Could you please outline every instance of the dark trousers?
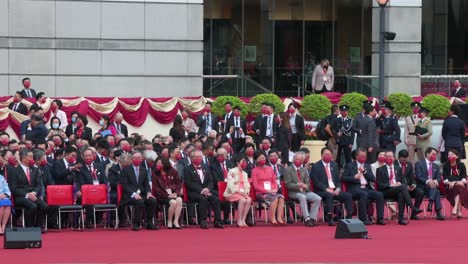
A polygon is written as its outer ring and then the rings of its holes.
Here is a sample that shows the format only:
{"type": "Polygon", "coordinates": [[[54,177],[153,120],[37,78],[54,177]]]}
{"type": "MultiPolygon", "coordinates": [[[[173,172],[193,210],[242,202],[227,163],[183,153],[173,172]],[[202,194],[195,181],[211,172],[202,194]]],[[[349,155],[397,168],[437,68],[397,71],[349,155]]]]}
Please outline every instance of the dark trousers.
{"type": "Polygon", "coordinates": [[[299,150],[301,146],[301,141],[299,136],[296,132],[296,134],[292,134],[291,141],[291,150],[294,152],[300,151],[299,150]]]}
{"type": "Polygon", "coordinates": [[[396,151],[396,147],[394,143],[393,142],[389,143],[391,142],[383,142],[380,144],[380,148],[386,150],[391,150],[394,154],[396,151]]]}
{"type": "Polygon", "coordinates": [[[351,216],[353,213],[352,199],[352,195],[350,193],[344,192],[340,192],[339,195],[334,195],[328,192],[325,191],[321,192],[317,192],[315,193],[321,197],[323,202],[325,203],[324,210],[325,215],[327,215],[331,213],[333,208],[333,201],[336,200],[340,201],[340,202],[344,203],[346,211],[348,216],[351,216]]]}
{"type": "Polygon", "coordinates": [[[43,217],[48,210],[48,206],[42,198],[38,198],[36,201],[32,201],[26,198],[22,197],[15,197],[15,206],[22,207],[25,209],[25,227],[38,227],[42,228],[42,221],[43,217]]]}
{"type": "Polygon", "coordinates": [[[147,225],[151,225],[155,215],[157,203],[156,199],[151,197],[148,200],[147,198],[142,196],[140,200],[136,200],[132,198],[130,202],[127,204],[135,206],[134,207],[135,213],[133,221],[133,226],[138,225],[141,223],[142,215],[142,211],[144,207],[146,210],[146,223],[147,225]]]}
{"type": "Polygon", "coordinates": [[[398,202],[399,218],[403,220],[404,216],[405,205],[410,206],[413,211],[416,209],[412,203],[412,201],[408,191],[406,183],[401,185],[395,187],[391,187],[383,191],[384,195],[384,198],[396,199],[398,202]]]}
{"type": "Polygon", "coordinates": [[[352,147],[351,147],[348,145],[338,145],[337,159],[336,163],[337,162],[340,167],[343,165],[345,165],[351,162],[352,157],[351,152],[352,154],[352,147]],[[344,155],[344,159],[345,163],[342,163],[342,155],[344,155]]]}
{"type": "Polygon", "coordinates": [[[437,188],[431,188],[427,186],[425,186],[423,190],[424,194],[429,198],[429,200],[434,202],[435,207],[436,211],[441,210],[442,207],[440,197],[440,192],[437,188]]]}
{"type": "Polygon", "coordinates": [[[198,216],[201,222],[202,221],[206,221],[207,217],[208,207],[210,205],[214,212],[215,216],[215,221],[220,223],[221,219],[221,207],[220,202],[217,196],[212,195],[206,197],[200,194],[194,193],[190,193],[189,195],[191,202],[195,202],[198,203],[198,216]]]}
{"type": "Polygon", "coordinates": [[[415,198],[415,201],[414,206],[417,208],[419,208],[422,203],[422,202],[424,198],[424,191],[418,188],[416,188],[412,191],[409,191],[410,197],[415,198]]]}
{"type": "Polygon", "coordinates": [[[363,220],[367,220],[367,212],[369,201],[375,201],[376,203],[377,215],[377,219],[384,219],[384,197],[383,193],[367,188],[362,188],[360,189],[354,189],[352,192],[352,198],[358,200],[359,215],[359,219],[363,220]]]}

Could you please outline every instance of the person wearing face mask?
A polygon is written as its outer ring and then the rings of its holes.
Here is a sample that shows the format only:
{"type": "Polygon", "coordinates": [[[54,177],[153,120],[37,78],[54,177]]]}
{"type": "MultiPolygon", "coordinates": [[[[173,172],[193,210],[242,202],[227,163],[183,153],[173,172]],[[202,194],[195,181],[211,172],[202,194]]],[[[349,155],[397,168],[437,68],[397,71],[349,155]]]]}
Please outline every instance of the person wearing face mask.
{"type": "Polygon", "coordinates": [[[291,129],[292,136],[291,137],[291,149],[293,152],[297,152],[304,143],[305,137],[305,127],[304,118],[300,115],[298,114],[297,107],[298,109],[297,104],[293,102],[294,103],[290,103],[287,110],[289,115],[289,121],[291,129]]]}
{"type": "Polygon", "coordinates": [[[173,144],[169,147],[169,161],[172,167],[176,170],[178,174],[180,179],[183,181],[184,177],[183,173],[184,169],[184,163],[179,145],[173,144]]]}
{"type": "Polygon", "coordinates": [[[366,225],[373,224],[368,217],[367,208],[368,210],[369,201],[375,201],[377,210],[377,225],[385,225],[384,216],[384,197],[382,193],[374,190],[375,177],[372,171],[370,164],[367,163],[367,151],[361,148],[357,150],[357,160],[347,164],[342,179],[347,185],[347,191],[351,193],[354,199],[358,199],[359,219],[366,225]]]}
{"type": "Polygon", "coordinates": [[[405,133],[404,137],[405,139],[404,141],[407,147],[407,150],[409,154],[409,161],[414,165],[415,161],[416,151],[416,137],[415,135],[411,133],[415,130],[416,125],[418,124],[420,119],[419,119],[418,115],[421,105],[419,102],[412,102],[410,105],[412,109],[412,114],[409,114],[411,115],[405,117],[405,133]]]}
{"type": "Polygon", "coordinates": [[[183,139],[185,138],[185,131],[182,124],[182,117],[179,115],[177,115],[174,120],[173,123],[173,127],[170,129],[169,134],[172,138],[173,138],[174,142],[179,142],[183,139]]]}
{"type": "Polygon", "coordinates": [[[221,124],[222,127],[223,135],[225,135],[230,132],[229,131],[231,126],[234,126],[234,118],[232,106],[232,102],[228,101],[229,102],[226,102],[224,107],[225,111],[225,113],[222,117],[220,121],[222,125],[221,124]]]}
{"type": "Polygon", "coordinates": [[[108,141],[103,138],[98,138],[100,139],[96,140],[96,149],[97,147],[95,162],[98,162],[103,167],[110,163],[109,157],[109,150],[110,146],[108,142],[108,141]]]}
{"type": "MultiPolygon", "coordinates": [[[[54,179],[51,173],[51,169],[52,165],[48,164],[46,153],[41,149],[34,149],[33,152],[33,158],[35,162],[34,167],[38,169],[40,178],[42,179],[42,183],[41,196],[47,199],[47,185],[55,185],[54,179]]],[[[57,219],[57,215],[58,211],[54,209],[50,208],[47,213],[49,219],[57,219]]],[[[47,226],[48,229],[57,229],[58,227],[55,221],[48,221],[47,226]]]]}
{"type": "Polygon", "coordinates": [[[54,138],[52,137],[55,136],[60,136],[62,140],[63,141],[67,142],[68,140],[68,139],[65,133],[61,130],[60,125],[61,127],[61,122],[59,118],[57,117],[52,117],[50,120],[50,129],[48,134],[46,138],[46,140],[54,138]]]}
{"type": "Polygon", "coordinates": [[[117,132],[117,134],[120,134],[124,136],[122,137],[128,137],[128,129],[126,125],[122,123],[123,119],[123,115],[119,112],[114,116],[114,120],[113,125],[115,128],[117,132]]]}
{"type": "Polygon", "coordinates": [[[139,231],[142,218],[142,209],[146,208],[146,228],[149,230],[158,230],[157,226],[153,224],[157,203],[156,198],[152,195],[147,173],[145,169],[140,166],[143,160],[141,152],[135,151],[131,153],[131,165],[123,168],[120,175],[120,179],[123,190],[123,194],[121,200],[121,205],[134,205],[135,211],[132,230],[139,231]]]}
{"type": "Polygon", "coordinates": [[[105,115],[103,115],[100,120],[99,122],[99,126],[101,127],[98,131],[99,134],[103,137],[109,134],[113,135],[114,137],[117,133],[117,132],[114,126],[111,124],[109,116],[105,115]]]}
{"type": "Polygon", "coordinates": [[[30,88],[31,86],[31,82],[29,78],[27,77],[22,79],[22,83],[24,88],[22,89],[20,93],[21,93],[23,98],[35,98],[36,96],[36,92],[34,89],[30,88]]]}
{"type": "MultiPolygon", "coordinates": [[[[226,182],[228,179],[228,171],[235,166],[230,160],[227,160],[227,150],[221,147],[217,150],[215,159],[210,165],[210,170],[212,174],[214,185],[213,191],[213,195],[218,195],[218,182],[226,182]]],[[[230,208],[228,203],[222,203],[221,208],[223,212],[223,223],[226,225],[230,223],[229,216],[230,208]]]]}
{"type": "Polygon", "coordinates": [[[252,202],[249,194],[251,186],[250,186],[247,173],[244,171],[247,167],[247,163],[244,158],[240,155],[235,155],[233,159],[233,163],[237,166],[229,170],[227,180],[227,186],[223,196],[231,203],[238,202],[238,215],[237,226],[243,228],[249,227],[248,222],[247,224],[246,219],[249,214],[252,202]]]}
{"type": "Polygon", "coordinates": [[[20,165],[15,168],[11,168],[8,172],[8,181],[11,192],[14,198],[14,204],[25,209],[24,218],[25,216],[25,227],[38,227],[42,229],[42,216],[48,209],[47,203],[43,199],[41,195],[42,185],[42,181],[40,177],[38,169],[33,166],[35,164],[32,151],[27,149],[20,150],[20,165]]]}
{"type": "Polygon", "coordinates": [[[459,160],[460,155],[458,151],[454,149],[450,149],[448,152],[448,162],[444,164],[443,169],[443,175],[446,193],[447,193],[447,199],[450,203],[453,209],[451,213],[454,217],[455,215],[458,219],[462,217],[462,213],[461,208],[462,206],[468,209],[468,192],[466,187],[467,183],[467,175],[466,168],[463,162],[459,160]]]}
{"type": "Polygon", "coordinates": [[[189,111],[187,109],[183,109],[182,111],[181,109],[182,123],[182,124],[187,136],[190,133],[196,133],[197,131],[197,126],[194,120],[191,118],[190,117],[189,111]]]}
{"type": "Polygon", "coordinates": [[[162,158],[164,159],[158,158],[155,163],[155,168],[152,174],[152,192],[156,199],[168,209],[167,225],[168,229],[181,229],[179,223],[179,219],[182,209],[182,182],[176,170],[172,166],[168,159],[162,158]]]}
{"type": "MultiPolygon", "coordinates": [[[[408,186],[408,190],[411,197],[416,199],[415,200],[414,204],[416,208],[420,208],[424,198],[424,192],[420,188],[416,188],[416,181],[415,177],[414,166],[409,160],[409,155],[408,151],[403,149],[399,151],[398,156],[398,160],[395,160],[394,165],[400,167],[405,180],[405,184],[408,186]]],[[[419,217],[412,212],[411,219],[414,220],[419,220],[419,217]]]]}
{"type": "Polygon", "coordinates": [[[401,142],[400,137],[401,132],[397,119],[393,114],[394,107],[389,103],[391,102],[387,102],[383,105],[382,114],[382,121],[378,130],[379,134],[379,142],[380,148],[389,150],[396,151],[396,146],[401,142]]]}
{"type": "Polygon", "coordinates": [[[63,104],[61,100],[57,99],[56,99],[54,100],[53,100],[51,105],[50,107],[51,113],[51,117],[58,117],[60,120],[60,129],[65,129],[68,125],[68,120],[65,112],[60,109],[63,107],[63,104]]]}
{"type": "MultiPolygon", "coordinates": [[[[118,212],[119,220],[119,227],[126,227],[125,212],[124,207],[118,203],[118,198],[117,189],[120,182],[120,175],[122,170],[125,166],[129,166],[131,163],[129,155],[125,153],[121,150],[117,150],[113,153],[117,163],[110,167],[108,173],[108,178],[110,190],[110,200],[111,204],[118,204],[118,212]]],[[[116,218],[111,216],[111,220],[116,218]]]]}
{"type": "Polygon", "coordinates": [[[40,142],[43,142],[47,137],[49,133],[48,129],[45,126],[42,119],[39,115],[36,114],[31,117],[31,121],[30,126],[31,124],[31,130],[27,130],[26,135],[26,140],[30,140],[34,146],[40,142]]]}
{"type": "Polygon", "coordinates": [[[379,145],[378,142],[378,135],[377,130],[376,123],[374,119],[377,113],[373,106],[367,103],[364,107],[364,113],[366,116],[362,118],[359,122],[359,132],[357,139],[357,147],[367,149],[368,153],[368,163],[374,163],[376,160],[379,145]]]}
{"type": "Polygon", "coordinates": [[[198,203],[198,208],[199,224],[202,229],[208,229],[207,218],[209,204],[214,212],[215,219],[214,226],[216,228],[224,228],[221,218],[221,208],[218,196],[213,194],[214,185],[214,181],[209,169],[203,162],[201,150],[193,150],[190,154],[192,164],[186,167],[184,172],[185,182],[188,194],[189,201],[192,203],[198,203]]]}
{"type": "MultiPolygon", "coordinates": [[[[459,154],[461,159],[465,159],[466,155],[464,147],[465,133],[465,125],[463,120],[459,118],[460,111],[460,107],[456,105],[452,105],[448,113],[448,117],[444,120],[442,128],[442,138],[444,141],[444,146],[446,150],[451,149],[455,149],[459,154]]],[[[442,160],[446,160],[447,152],[445,154],[442,158],[442,160]]]]}
{"type": "Polygon", "coordinates": [[[306,227],[312,227],[317,225],[317,218],[322,198],[318,195],[312,192],[310,188],[310,178],[305,168],[302,166],[305,155],[303,152],[295,152],[293,160],[293,164],[286,168],[284,176],[284,182],[287,189],[289,193],[289,197],[294,200],[298,200],[300,205],[302,214],[304,219],[304,223],[306,227]],[[310,203],[310,208],[306,207],[310,203]]]}
{"type": "Polygon", "coordinates": [[[322,159],[314,164],[311,171],[311,175],[314,185],[313,191],[321,197],[325,204],[324,207],[324,211],[329,226],[335,226],[332,213],[333,207],[333,200],[338,200],[345,205],[347,216],[345,217],[351,217],[353,214],[352,197],[351,193],[343,192],[341,188],[340,171],[337,163],[332,161],[333,154],[331,149],[325,146],[321,151],[322,159]]]}
{"type": "Polygon", "coordinates": [[[426,149],[425,155],[425,159],[418,161],[415,166],[415,172],[416,178],[417,188],[423,190],[424,194],[428,196],[429,200],[427,208],[427,212],[432,212],[434,204],[437,215],[436,220],[445,220],[445,218],[441,212],[442,206],[440,197],[439,184],[441,180],[440,170],[439,166],[435,162],[437,158],[438,152],[435,148],[430,147],[426,149]]]}
{"type": "Polygon", "coordinates": [[[76,163],[78,153],[76,149],[72,147],[67,147],[63,158],[59,159],[53,164],[52,169],[52,175],[54,176],[54,180],[55,184],[60,185],[72,185],[75,181],[75,174],[79,171],[82,166],[82,163],[76,163]]]}
{"type": "Polygon", "coordinates": [[[47,101],[47,97],[46,97],[44,92],[40,92],[35,96],[36,102],[31,105],[30,109],[32,108],[43,107],[47,101]]]}
{"type": "Polygon", "coordinates": [[[418,116],[420,119],[418,123],[415,128],[414,135],[416,135],[416,143],[418,160],[425,160],[425,154],[427,149],[432,146],[431,140],[432,132],[433,134],[432,127],[432,123],[429,116],[427,116],[430,112],[427,108],[421,107],[418,116]]]}
{"type": "Polygon", "coordinates": [[[257,142],[257,147],[259,147],[260,142],[262,138],[261,137],[262,126],[263,118],[267,116],[268,114],[268,104],[267,102],[263,102],[261,105],[260,113],[256,116],[254,123],[252,127],[256,134],[255,137],[255,142],[257,142]]]}
{"type": "Polygon", "coordinates": [[[88,122],[86,116],[79,114],[81,115],[78,115],[76,123],[76,129],[75,127],[74,132],[75,138],[77,138],[82,139],[90,141],[92,138],[92,130],[91,128],[87,126],[88,122]]]}
{"type": "Polygon", "coordinates": [[[8,144],[10,140],[10,137],[8,133],[4,131],[1,131],[0,134],[0,150],[8,149],[8,144]]]}
{"type": "Polygon", "coordinates": [[[77,126],[77,119],[79,115],[80,114],[76,111],[73,111],[71,117],[71,123],[67,125],[67,127],[65,129],[65,133],[68,138],[70,138],[71,135],[73,135],[75,130],[77,126]]]}
{"type": "Polygon", "coordinates": [[[210,102],[206,102],[205,104],[205,108],[202,114],[201,113],[198,117],[197,123],[196,123],[199,128],[198,133],[200,135],[205,134],[203,135],[208,135],[208,132],[212,130],[219,131],[218,123],[218,119],[217,116],[212,113],[212,103],[210,102]]]}
{"type": "MultiPolygon", "coordinates": [[[[292,137],[292,133],[290,125],[289,117],[288,113],[283,112],[278,115],[279,124],[277,132],[275,136],[276,148],[280,151],[281,155],[281,161],[283,165],[287,166],[289,163],[289,152],[291,148],[292,137]]],[[[269,148],[264,152],[269,154],[271,148],[269,148]]]]}
{"type": "Polygon", "coordinates": [[[256,199],[261,203],[265,203],[270,205],[270,221],[272,225],[285,224],[283,219],[284,215],[284,196],[279,192],[279,186],[277,182],[276,177],[271,167],[266,165],[267,161],[267,156],[261,151],[256,151],[254,154],[254,158],[256,162],[256,167],[252,171],[252,184],[255,190],[256,194],[256,199]]]}
{"type": "Polygon", "coordinates": [[[235,106],[233,112],[233,123],[230,127],[229,133],[225,135],[226,139],[232,147],[234,153],[236,153],[236,154],[240,152],[245,143],[246,138],[245,140],[246,135],[245,134],[247,130],[246,126],[246,122],[244,118],[242,117],[241,116],[241,109],[239,106],[235,106]]]}
{"type": "Polygon", "coordinates": [[[247,167],[245,171],[247,172],[249,178],[251,178],[251,175],[252,171],[256,164],[255,163],[254,155],[255,151],[255,145],[252,143],[246,143],[244,147],[245,150],[244,153],[246,157],[247,167]]]}
{"type": "Polygon", "coordinates": [[[337,127],[339,127],[339,131],[337,135],[337,142],[338,146],[337,159],[336,161],[339,166],[345,166],[351,162],[351,153],[354,142],[354,136],[353,119],[348,116],[349,106],[345,105],[340,105],[340,112],[341,116],[337,119],[337,127]],[[342,157],[342,153],[344,157],[344,163],[342,157]]]}
{"type": "Polygon", "coordinates": [[[277,132],[279,123],[276,114],[274,113],[275,109],[275,105],[272,103],[267,103],[266,109],[265,111],[265,115],[262,119],[259,137],[263,142],[263,139],[269,139],[270,143],[277,143],[274,141],[277,132]]]}
{"type": "Polygon", "coordinates": [[[316,66],[312,75],[312,86],[314,93],[318,94],[326,92],[330,92],[333,90],[334,80],[334,73],[333,68],[328,64],[330,64],[328,59],[321,60],[321,64],[316,66]]]}
{"type": "Polygon", "coordinates": [[[385,163],[387,164],[377,169],[376,179],[377,185],[377,190],[383,193],[385,199],[394,199],[398,201],[398,224],[403,225],[407,225],[408,223],[404,217],[405,206],[409,206],[416,216],[424,211],[423,210],[416,208],[413,204],[410,196],[408,191],[408,187],[405,183],[405,180],[400,167],[394,165],[394,152],[386,150],[385,155],[386,160],[385,163]]]}
{"type": "Polygon", "coordinates": [[[13,111],[17,112],[23,115],[27,115],[28,113],[28,107],[24,104],[22,103],[23,97],[21,93],[22,92],[17,91],[14,96],[13,98],[13,102],[8,105],[8,108],[13,111]]]}
{"type": "MultiPolygon", "coordinates": [[[[385,154],[386,150],[381,149],[377,154],[377,161],[371,164],[371,165],[372,172],[375,176],[377,172],[377,169],[385,165],[386,159],[385,154]]],[[[397,210],[394,203],[392,202],[387,202],[386,205],[387,206],[391,213],[392,214],[388,217],[391,219],[396,219],[397,215],[397,210]]],[[[373,212],[372,211],[372,207],[369,208],[369,213],[373,212]]]]}

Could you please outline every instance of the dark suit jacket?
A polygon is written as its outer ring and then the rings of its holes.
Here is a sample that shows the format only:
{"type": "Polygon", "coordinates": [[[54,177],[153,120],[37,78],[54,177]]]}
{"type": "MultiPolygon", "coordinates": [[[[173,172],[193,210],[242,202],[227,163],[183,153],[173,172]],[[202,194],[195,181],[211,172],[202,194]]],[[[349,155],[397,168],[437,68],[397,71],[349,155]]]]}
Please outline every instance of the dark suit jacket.
{"type": "Polygon", "coordinates": [[[467,177],[466,167],[465,167],[464,163],[460,162],[457,162],[458,176],[452,174],[451,164],[448,162],[444,164],[443,169],[443,178],[444,180],[448,180],[449,182],[456,181],[461,181],[465,178],[467,177]]]}
{"type": "MultiPolygon", "coordinates": [[[[221,165],[217,160],[210,164],[210,170],[213,178],[214,186],[214,190],[218,191],[217,184],[219,182],[224,182],[225,180],[223,170],[221,165]]],[[[227,160],[225,161],[226,165],[226,170],[228,171],[235,166],[231,161],[227,160]]]]}
{"type": "Polygon", "coordinates": [[[290,149],[291,147],[291,131],[286,128],[283,126],[279,126],[277,130],[277,132],[275,136],[275,145],[278,150],[283,151],[286,149],[290,149]]]}
{"type": "MultiPolygon", "coordinates": [[[[404,182],[401,182],[406,184],[409,186],[416,184],[414,169],[414,168],[411,162],[407,162],[406,165],[405,173],[403,175],[404,179],[404,182]]],[[[395,166],[397,166],[401,168],[403,173],[402,164],[397,160],[395,160],[394,165],[395,166]]]]}
{"type": "MultiPolygon", "coordinates": [[[[342,181],[346,183],[347,185],[347,191],[352,193],[360,189],[361,189],[361,184],[360,179],[355,179],[354,177],[358,172],[358,163],[355,161],[352,162],[347,164],[343,174],[342,181]]],[[[376,180],[374,175],[372,171],[371,165],[365,162],[364,167],[364,178],[366,179],[367,183],[367,187],[374,189],[372,185],[375,181],[376,180]]]]}
{"type": "Polygon", "coordinates": [[[23,97],[24,98],[35,98],[36,96],[36,91],[34,89],[30,88],[29,88],[32,97],[28,97],[26,92],[24,88],[23,90],[22,88],[21,93],[23,97]]]}
{"type": "MultiPolygon", "coordinates": [[[[82,166],[77,174],[77,184],[78,190],[81,190],[81,186],[84,185],[89,184],[93,184],[93,179],[91,171],[89,171],[87,164],[83,164],[83,168],[82,166]]],[[[105,176],[105,172],[104,168],[100,163],[94,162],[93,167],[96,172],[96,177],[98,180],[100,185],[101,184],[106,184],[107,182],[107,177],[105,176]]]]}
{"type": "Polygon", "coordinates": [[[65,129],[65,133],[67,137],[70,137],[73,133],[74,135],[74,130],[73,123],[72,125],[71,123],[67,125],[65,129]]]}
{"type": "Polygon", "coordinates": [[[26,135],[27,129],[28,129],[28,125],[29,125],[31,121],[30,119],[27,119],[22,122],[21,121],[20,128],[20,137],[24,135],[26,135]]]}
{"type": "MultiPolygon", "coordinates": [[[[279,177],[281,181],[282,180],[284,179],[284,175],[286,171],[286,169],[283,165],[278,162],[276,165],[277,166],[278,174],[279,177]]],[[[273,171],[275,172],[272,164],[270,162],[269,166],[272,167],[273,171]]]]}
{"type": "Polygon", "coordinates": [[[81,136],[78,137],[77,132],[78,131],[76,127],[74,133],[76,136],[76,138],[84,139],[89,141],[90,140],[93,138],[92,131],[92,129],[86,126],[85,126],[81,135],[81,136]]]}
{"type": "MultiPolygon", "coordinates": [[[[16,111],[17,112],[24,115],[28,115],[28,109],[26,105],[21,102],[19,102],[19,105],[16,111]]],[[[13,102],[9,104],[8,108],[12,111],[15,104],[14,102],[13,102]]]]}
{"type": "Polygon", "coordinates": [[[465,129],[465,125],[463,121],[459,118],[455,116],[451,116],[444,120],[442,128],[442,138],[444,139],[445,143],[445,147],[446,149],[453,148],[459,148],[463,147],[464,143],[465,129]]]}
{"type": "Polygon", "coordinates": [[[38,169],[34,167],[29,167],[30,173],[30,183],[23,169],[20,165],[16,167],[8,167],[8,182],[11,193],[16,197],[20,197],[24,198],[28,192],[35,192],[39,197],[42,189],[42,180],[39,173],[38,169]]]}
{"type": "Polygon", "coordinates": [[[466,96],[465,93],[465,91],[463,87],[461,87],[457,92],[457,89],[453,90],[452,93],[452,97],[456,97],[461,98],[466,96]]]}
{"type": "Polygon", "coordinates": [[[123,168],[120,175],[120,182],[122,185],[123,191],[123,195],[121,200],[121,204],[125,204],[131,201],[131,197],[133,193],[137,193],[138,190],[140,190],[140,196],[146,197],[148,193],[151,193],[151,189],[149,183],[147,172],[148,171],[140,166],[139,171],[138,181],[137,181],[133,165],[130,165],[123,168]]]}
{"type": "MultiPolygon", "coordinates": [[[[121,122],[120,127],[120,133],[124,135],[126,137],[128,137],[128,129],[126,125],[122,123],[121,122]]],[[[119,124],[117,124],[114,122],[113,124],[117,131],[117,132],[118,134],[119,132],[117,129],[118,125],[119,124]]]]}
{"type": "Polygon", "coordinates": [[[202,164],[202,169],[204,176],[204,180],[202,183],[200,177],[195,168],[192,164],[185,168],[184,174],[185,180],[185,185],[186,185],[189,197],[192,197],[192,195],[196,195],[196,196],[200,195],[202,189],[207,188],[211,191],[213,191],[214,186],[214,182],[211,174],[207,167],[202,164]]]}
{"type": "Polygon", "coordinates": [[[62,185],[73,184],[73,183],[75,179],[75,173],[69,169],[66,168],[65,165],[63,158],[61,159],[56,161],[53,165],[51,171],[56,185],[62,185]]]}
{"type": "MultiPolygon", "coordinates": [[[[313,192],[325,192],[329,187],[327,175],[325,169],[325,167],[322,161],[320,160],[313,165],[310,173],[314,186],[313,192]]],[[[339,173],[339,168],[337,164],[337,163],[333,162],[330,162],[330,170],[335,188],[340,189],[341,189],[341,185],[339,173]]]]}
{"type": "MultiPolygon", "coordinates": [[[[203,114],[200,114],[196,123],[199,128],[198,134],[205,134],[206,128],[206,119],[205,119],[203,114]]],[[[210,113],[211,117],[211,126],[212,130],[219,131],[218,120],[217,116],[213,113],[210,113]]]]}
{"type": "MultiPolygon", "coordinates": [[[[233,112],[231,112],[229,118],[227,120],[226,124],[221,124],[221,125],[223,129],[223,134],[225,134],[229,132],[229,128],[232,126],[234,126],[234,116],[233,112]]],[[[227,114],[224,114],[221,120],[225,120],[227,114]]]]}
{"type": "Polygon", "coordinates": [[[162,176],[160,171],[153,171],[152,176],[152,193],[158,200],[162,200],[167,199],[169,194],[167,193],[166,188],[168,187],[171,189],[172,193],[176,193],[179,197],[183,194],[181,193],[182,187],[182,182],[175,169],[172,169],[167,172],[166,178],[162,176]]]}
{"type": "Polygon", "coordinates": [[[43,186],[54,185],[55,183],[55,181],[51,173],[52,165],[47,164],[46,166],[38,168],[39,174],[42,180],[43,186]]]}
{"type": "MultiPolygon", "coordinates": [[[[387,165],[385,165],[377,169],[376,173],[376,177],[377,187],[378,191],[384,191],[391,187],[390,186],[389,179],[390,179],[387,167],[387,165]]],[[[401,168],[396,166],[393,166],[395,175],[395,178],[396,182],[399,182],[403,184],[405,180],[402,174],[401,168]]]]}
{"type": "Polygon", "coordinates": [[[45,142],[45,138],[46,138],[49,132],[49,131],[42,122],[41,122],[30,130],[27,130],[26,133],[26,139],[31,140],[33,144],[37,144],[43,142],[45,142]]]}
{"type": "MultiPolygon", "coordinates": [[[[262,119],[260,131],[260,141],[266,137],[266,136],[268,121],[269,116],[264,116],[266,117],[262,117],[262,119]]],[[[276,114],[274,114],[272,118],[273,118],[272,122],[273,138],[274,138],[278,130],[278,127],[279,125],[275,119],[276,119],[276,114]]]]}
{"type": "Polygon", "coordinates": [[[108,175],[108,180],[110,185],[111,191],[112,192],[116,192],[118,184],[120,183],[120,179],[121,169],[120,164],[115,164],[109,168],[108,175]]]}
{"type": "Polygon", "coordinates": [[[297,136],[298,134],[300,141],[305,140],[305,125],[304,118],[300,115],[296,114],[295,120],[295,124],[297,132],[297,136]]]}
{"type": "MultiPolygon", "coordinates": [[[[428,179],[428,171],[426,159],[418,161],[415,165],[416,183],[418,187],[419,188],[423,188],[426,186],[426,182],[428,179]]],[[[438,165],[433,162],[432,165],[432,179],[435,180],[440,181],[441,178],[440,173],[439,165],[438,165]]]]}

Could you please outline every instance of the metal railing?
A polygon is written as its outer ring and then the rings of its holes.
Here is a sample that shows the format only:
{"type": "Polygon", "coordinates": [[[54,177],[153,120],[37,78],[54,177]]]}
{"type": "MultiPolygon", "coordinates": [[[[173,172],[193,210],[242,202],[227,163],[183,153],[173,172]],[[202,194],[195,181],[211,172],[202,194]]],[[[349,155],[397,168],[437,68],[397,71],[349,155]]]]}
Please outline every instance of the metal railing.
{"type": "Polygon", "coordinates": [[[421,95],[424,96],[430,94],[440,94],[446,96],[450,96],[453,82],[458,78],[462,84],[462,87],[467,88],[464,86],[468,85],[468,75],[422,75],[421,78],[421,95]]]}

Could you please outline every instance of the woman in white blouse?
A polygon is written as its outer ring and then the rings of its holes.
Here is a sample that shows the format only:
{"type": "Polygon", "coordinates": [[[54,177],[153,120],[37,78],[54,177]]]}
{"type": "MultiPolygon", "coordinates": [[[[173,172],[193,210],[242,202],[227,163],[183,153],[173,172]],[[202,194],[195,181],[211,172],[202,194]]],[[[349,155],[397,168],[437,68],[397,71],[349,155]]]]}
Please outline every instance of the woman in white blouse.
{"type": "Polygon", "coordinates": [[[238,202],[238,218],[237,225],[240,227],[249,227],[246,223],[246,218],[251,206],[252,201],[249,195],[250,190],[250,186],[247,173],[244,171],[247,167],[247,163],[244,157],[239,155],[235,155],[232,161],[237,165],[228,171],[227,187],[224,193],[224,197],[230,202],[238,202]]]}
{"type": "Polygon", "coordinates": [[[68,126],[68,122],[67,117],[65,112],[61,110],[63,103],[58,99],[54,99],[50,107],[51,113],[51,117],[57,116],[60,120],[60,129],[63,130],[68,126]]]}

